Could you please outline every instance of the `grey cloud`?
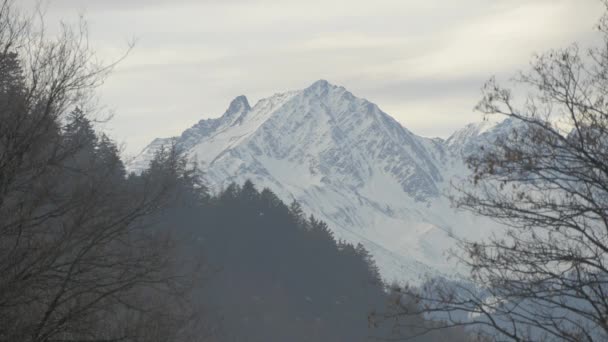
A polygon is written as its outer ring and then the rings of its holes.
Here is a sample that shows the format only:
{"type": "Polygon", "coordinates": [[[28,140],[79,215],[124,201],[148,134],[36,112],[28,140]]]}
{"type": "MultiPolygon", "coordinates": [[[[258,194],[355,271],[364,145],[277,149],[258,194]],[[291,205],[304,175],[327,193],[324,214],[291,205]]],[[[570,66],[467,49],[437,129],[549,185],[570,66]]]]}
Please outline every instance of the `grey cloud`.
{"type": "MultiPolygon", "coordinates": [[[[91,25],[91,42],[107,59],[120,54],[125,38],[138,37],[138,44],[128,59],[122,63],[103,88],[102,101],[116,110],[116,117],[107,127],[115,138],[126,142],[128,151],[134,153],[155,137],[175,135],[200,119],[220,115],[234,96],[245,93],[253,101],[280,91],[302,88],[321,78],[345,86],[357,95],[375,102],[413,131],[425,135],[447,135],[450,131],[479,118],[472,110],[479,98],[479,87],[493,74],[510,74],[525,67],[532,53],[593,37],[592,24],[600,14],[601,3],[595,0],[383,0],[372,2],[368,0],[51,0],[48,7],[53,19],[73,16],[83,10],[91,25]]],[[[35,0],[18,0],[25,8],[35,0]]]]}
{"type": "Polygon", "coordinates": [[[397,82],[393,82],[363,89],[362,91],[371,95],[383,98],[398,99],[402,101],[407,101],[411,100],[415,101],[424,100],[432,101],[433,98],[449,96],[463,96],[469,98],[475,95],[479,95],[481,87],[490,75],[482,74],[484,75],[475,75],[465,78],[449,79],[433,78],[405,80],[397,82]]]}

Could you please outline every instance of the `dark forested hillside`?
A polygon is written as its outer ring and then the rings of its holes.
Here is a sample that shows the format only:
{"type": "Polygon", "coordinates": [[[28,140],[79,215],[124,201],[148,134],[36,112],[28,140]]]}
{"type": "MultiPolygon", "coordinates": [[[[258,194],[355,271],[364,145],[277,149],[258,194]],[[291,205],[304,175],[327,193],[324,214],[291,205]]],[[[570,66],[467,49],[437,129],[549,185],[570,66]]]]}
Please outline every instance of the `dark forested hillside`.
{"type": "MultiPolygon", "coordinates": [[[[219,322],[213,340],[225,341],[366,341],[376,337],[386,337],[391,335],[384,327],[369,327],[368,316],[373,310],[384,307],[389,299],[372,258],[364,248],[335,240],[324,222],[305,215],[296,201],[287,206],[268,188],[260,191],[249,181],[242,185],[232,184],[215,196],[182,196],[173,209],[162,218],[178,229],[183,246],[182,251],[189,253],[204,253],[207,273],[205,284],[198,292],[198,297],[212,322],[219,322]]],[[[420,340],[442,340],[440,334],[420,337],[420,340]]],[[[409,319],[409,323],[423,324],[422,320],[409,319]]],[[[452,335],[452,340],[457,340],[457,335],[452,335]]]]}
{"type": "Polygon", "coordinates": [[[189,247],[204,251],[208,267],[209,279],[200,293],[208,311],[221,318],[218,340],[240,341],[245,338],[250,341],[363,341],[373,332],[368,330],[367,317],[370,310],[384,303],[385,295],[377,269],[364,248],[335,241],[326,225],[312,217],[306,218],[296,201],[288,207],[269,190],[258,191],[250,181],[241,186],[232,184],[219,194],[199,201],[179,201],[185,204],[175,208],[164,218],[180,229],[186,235],[189,247]]]}

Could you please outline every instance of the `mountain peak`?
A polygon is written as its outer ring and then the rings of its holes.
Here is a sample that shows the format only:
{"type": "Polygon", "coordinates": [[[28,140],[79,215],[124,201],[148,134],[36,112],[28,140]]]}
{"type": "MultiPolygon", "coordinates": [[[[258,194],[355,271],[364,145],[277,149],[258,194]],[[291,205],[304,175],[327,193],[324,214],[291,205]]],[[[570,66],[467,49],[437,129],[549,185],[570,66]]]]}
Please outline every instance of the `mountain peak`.
{"type": "Polygon", "coordinates": [[[231,124],[235,124],[242,121],[243,119],[251,109],[251,107],[246,96],[242,95],[232,100],[227,110],[221,118],[222,122],[231,124]]]}
{"type": "Polygon", "coordinates": [[[328,82],[327,80],[322,79],[315,82],[310,86],[303,91],[306,93],[313,93],[318,95],[326,92],[332,89],[336,89],[339,88],[339,87],[328,82]]]}
{"type": "Polygon", "coordinates": [[[228,109],[228,112],[232,113],[237,112],[244,111],[242,110],[247,111],[251,109],[251,107],[246,96],[244,95],[240,95],[231,101],[230,105],[228,109]]]}
{"type": "Polygon", "coordinates": [[[321,79],[313,83],[310,87],[320,87],[325,88],[331,85],[327,80],[321,79]]]}

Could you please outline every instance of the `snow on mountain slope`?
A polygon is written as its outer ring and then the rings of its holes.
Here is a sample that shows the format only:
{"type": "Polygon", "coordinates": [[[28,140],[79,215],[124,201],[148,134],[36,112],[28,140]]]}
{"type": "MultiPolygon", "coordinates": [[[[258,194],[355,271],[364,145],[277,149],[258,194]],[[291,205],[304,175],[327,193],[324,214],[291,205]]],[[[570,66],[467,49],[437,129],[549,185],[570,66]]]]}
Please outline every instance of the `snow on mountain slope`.
{"type": "MultiPolygon", "coordinates": [[[[259,187],[268,187],[285,201],[298,200],[306,211],[326,221],[337,237],[355,243],[362,242],[373,254],[385,279],[418,282],[426,275],[455,273],[454,264],[446,262],[445,251],[454,245],[454,237],[472,238],[487,232],[487,223],[453,210],[444,195],[453,176],[466,173],[460,154],[482,130],[472,128],[446,140],[422,138],[412,133],[372,103],[355,96],[342,87],[332,85],[325,81],[319,81],[304,90],[278,94],[260,101],[252,107],[244,96],[237,97],[220,118],[201,121],[176,138],[177,145],[206,172],[207,181],[212,188],[220,189],[231,182],[241,183],[250,178],[259,187]]],[[[137,157],[127,165],[130,170],[137,172],[145,168],[155,150],[170,140],[157,138],[137,157]]]]}

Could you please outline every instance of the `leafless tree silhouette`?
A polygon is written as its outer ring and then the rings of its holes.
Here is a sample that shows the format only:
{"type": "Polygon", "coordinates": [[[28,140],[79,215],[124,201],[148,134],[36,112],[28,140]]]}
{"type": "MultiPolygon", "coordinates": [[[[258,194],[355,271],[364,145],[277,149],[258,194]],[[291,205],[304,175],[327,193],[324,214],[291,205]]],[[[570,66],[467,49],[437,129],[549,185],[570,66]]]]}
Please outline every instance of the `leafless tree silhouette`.
{"type": "Polygon", "coordinates": [[[100,64],[88,43],[85,23],[76,26],[62,25],[58,35],[46,34],[42,13],[27,16],[19,12],[12,0],[2,0],[0,4],[0,341],[177,341],[185,326],[194,324],[195,312],[187,304],[187,294],[192,281],[177,263],[169,230],[154,228],[151,218],[169,202],[177,183],[190,181],[183,162],[173,147],[158,154],[153,168],[141,175],[126,177],[116,146],[106,137],[95,134],[87,107],[99,86],[116,64],[100,64]]]}
{"type": "Polygon", "coordinates": [[[516,102],[512,90],[502,87],[492,79],[485,85],[483,98],[476,109],[486,114],[506,116],[513,128],[498,138],[492,146],[484,146],[468,158],[468,164],[473,172],[469,181],[458,185],[454,203],[460,208],[497,221],[505,225],[505,232],[485,241],[462,241],[459,260],[470,268],[474,286],[455,285],[441,280],[431,281],[420,289],[402,288],[403,300],[397,300],[387,313],[376,318],[396,319],[400,316],[423,313],[435,315],[443,320],[443,326],[478,326],[480,335],[495,340],[532,341],[604,341],[608,339],[608,108],[608,17],[604,16],[598,26],[603,39],[600,46],[585,51],[577,45],[543,54],[533,60],[530,70],[515,78],[516,89],[528,92],[525,101],[516,102]],[[414,307],[402,305],[412,300],[420,304],[414,307]]]}

